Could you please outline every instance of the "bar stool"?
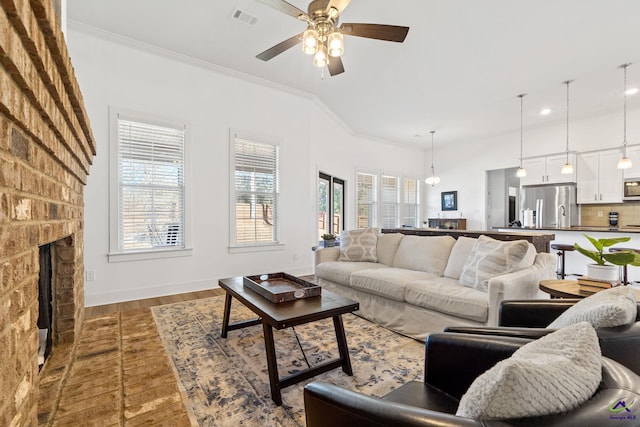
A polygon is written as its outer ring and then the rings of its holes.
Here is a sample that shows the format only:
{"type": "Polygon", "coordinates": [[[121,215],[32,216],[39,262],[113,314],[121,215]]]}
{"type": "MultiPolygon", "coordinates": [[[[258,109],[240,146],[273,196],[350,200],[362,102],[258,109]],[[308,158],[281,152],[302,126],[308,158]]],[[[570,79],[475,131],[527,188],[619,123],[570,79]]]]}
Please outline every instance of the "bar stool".
{"type": "Polygon", "coordinates": [[[560,268],[557,272],[557,276],[561,279],[565,279],[565,251],[573,251],[575,250],[573,245],[555,243],[550,245],[551,250],[557,250],[558,260],[559,265],[560,263],[560,268]]]}
{"type": "MultiPolygon", "coordinates": [[[[640,250],[639,249],[631,248],[623,248],[617,247],[615,248],[611,247],[613,248],[609,248],[609,252],[631,251],[632,251],[640,254],[640,250]]],[[[625,266],[622,266],[623,274],[623,285],[628,285],[628,278],[627,265],[623,265],[625,266]]]]}

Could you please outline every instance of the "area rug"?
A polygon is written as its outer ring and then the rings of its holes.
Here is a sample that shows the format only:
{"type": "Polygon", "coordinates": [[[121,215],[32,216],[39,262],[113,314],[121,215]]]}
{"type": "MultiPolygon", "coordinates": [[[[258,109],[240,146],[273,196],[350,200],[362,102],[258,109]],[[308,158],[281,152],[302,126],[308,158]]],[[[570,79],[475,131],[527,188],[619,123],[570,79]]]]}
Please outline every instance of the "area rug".
{"type": "MultiPolygon", "coordinates": [[[[338,368],[281,390],[283,406],[276,406],[271,400],[262,327],[259,325],[229,332],[227,339],[220,338],[224,301],[224,296],[171,304],[152,308],[158,330],[173,364],[184,399],[197,424],[203,426],[305,426],[303,387],[309,382],[319,380],[331,383],[372,396],[381,396],[409,381],[423,379],[424,363],[424,343],[399,335],[352,314],[342,316],[354,375],[350,377],[338,368]]],[[[332,319],[325,320],[274,332],[278,366],[280,377],[337,357],[338,353],[332,319]]],[[[256,318],[249,310],[234,299],[231,311],[231,322],[256,318]]]]}

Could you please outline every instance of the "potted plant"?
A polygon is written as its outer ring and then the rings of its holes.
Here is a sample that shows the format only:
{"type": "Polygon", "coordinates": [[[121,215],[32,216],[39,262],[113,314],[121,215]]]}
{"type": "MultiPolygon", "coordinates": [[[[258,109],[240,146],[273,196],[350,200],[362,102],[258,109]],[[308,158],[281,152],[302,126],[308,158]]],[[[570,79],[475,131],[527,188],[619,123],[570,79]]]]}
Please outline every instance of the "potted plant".
{"type": "Polygon", "coordinates": [[[574,243],[574,249],[586,256],[595,262],[595,264],[587,264],[587,275],[590,279],[608,281],[619,281],[619,266],[631,265],[640,266],[640,255],[631,250],[624,250],[613,252],[604,252],[605,248],[610,247],[616,244],[629,241],[630,237],[594,239],[586,234],[583,235],[592,243],[595,250],[591,250],[580,247],[577,243],[574,243]]]}
{"type": "Polygon", "coordinates": [[[336,240],[336,236],[335,234],[327,233],[329,234],[324,234],[320,237],[323,239],[324,243],[324,247],[334,247],[335,245],[336,240]]]}

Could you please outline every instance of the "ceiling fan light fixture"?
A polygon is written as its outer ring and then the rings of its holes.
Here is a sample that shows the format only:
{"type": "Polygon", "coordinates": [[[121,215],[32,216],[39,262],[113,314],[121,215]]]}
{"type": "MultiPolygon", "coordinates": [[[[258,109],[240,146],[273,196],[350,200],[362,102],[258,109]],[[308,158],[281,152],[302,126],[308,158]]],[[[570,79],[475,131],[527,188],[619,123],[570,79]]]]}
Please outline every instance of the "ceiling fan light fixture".
{"type": "Polygon", "coordinates": [[[320,44],[317,51],[314,55],[313,62],[315,66],[319,67],[323,67],[327,65],[328,63],[328,58],[327,49],[325,45],[324,44],[320,44]]]}
{"type": "Polygon", "coordinates": [[[339,30],[335,30],[329,34],[327,39],[328,49],[329,55],[333,57],[340,57],[344,52],[344,39],[342,34],[339,30]]]}
{"type": "Polygon", "coordinates": [[[318,33],[315,29],[311,28],[307,28],[307,29],[303,34],[303,39],[302,48],[304,53],[311,55],[315,54],[318,50],[319,41],[318,37],[318,33]]]}

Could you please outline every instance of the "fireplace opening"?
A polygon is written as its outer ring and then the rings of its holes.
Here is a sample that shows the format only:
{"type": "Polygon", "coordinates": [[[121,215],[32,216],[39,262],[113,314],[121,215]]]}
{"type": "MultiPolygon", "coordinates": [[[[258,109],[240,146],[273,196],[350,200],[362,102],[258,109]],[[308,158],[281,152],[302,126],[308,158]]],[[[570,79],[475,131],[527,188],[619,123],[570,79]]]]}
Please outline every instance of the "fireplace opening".
{"type": "Polygon", "coordinates": [[[47,244],[39,247],[39,264],[40,268],[39,277],[38,295],[39,307],[38,325],[39,331],[39,343],[38,360],[39,368],[42,368],[45,361],[51,352],[52,347],[53,323],[53,317],[52,284],[53,277],[52,264],[52,244],[47,244]]]}

